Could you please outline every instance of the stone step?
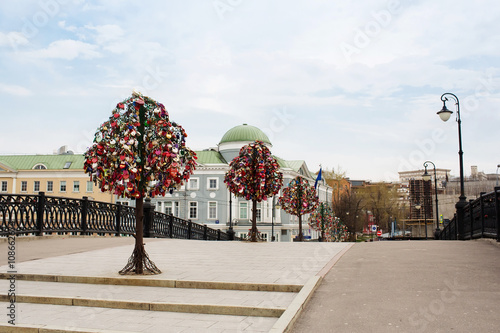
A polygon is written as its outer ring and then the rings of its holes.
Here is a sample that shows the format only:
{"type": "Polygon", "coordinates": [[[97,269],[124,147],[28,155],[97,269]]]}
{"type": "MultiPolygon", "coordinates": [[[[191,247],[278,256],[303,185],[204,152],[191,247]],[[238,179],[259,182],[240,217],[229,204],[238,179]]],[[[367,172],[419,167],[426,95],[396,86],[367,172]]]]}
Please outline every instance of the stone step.
{"type": "MultiPolygon", "coordinates": [[[[123,309],[100,308],[26,303],[16,303],[16,326],[7,324],[6,321],[0,323],[0,332],[47,333],[77,332],[82,333],[121,333],[142,332],[147,333],[200,332],[222,333],[233,332],[269,332],[278,319],[271,317],[229,316],[223,315],[203,314],[172,312],[131,310],[123,309]]],[[[0,308],[6,308],[8,303],[0,302],[0,308]]]]}
{"type": "MultiPolygon", "coordinates": [[[[138,277],[128,277],[130,276],[118,277],[86,276],[60,275],[44,274],[20,274],[15,274],[15,280],[50,282],[58,282],[88,284],[115,285],[142,286],[178,288],[211,289],[257,291],[282,292],[289,292],[296,293],[301,290],[302,285],[292,284],[250,283],[240,282],[199,281],[157,279],[154,275],[138,277]]],[[[7,273],[0,273],[0,280],[7,280],[11,278],[13,274],[7,273]]]]}
{"type": "MultiPolygon", "coordinates": [[[[114,285],[82,284],[50,282],[25,281],[19,280],[16,287],[16,302],[97,307],[144,310],[233,315],[259,316],[268,317],[279,317],[297,294],[294,293],[227,290],[190,289],[180,288],[173,288],[114,285]]],[[[8,280],[0,280],[0,291],[8,291],[10,282],[8,280]]],[[[8,295],[0,292],[0,301],[9,301],[8,295]]]]}

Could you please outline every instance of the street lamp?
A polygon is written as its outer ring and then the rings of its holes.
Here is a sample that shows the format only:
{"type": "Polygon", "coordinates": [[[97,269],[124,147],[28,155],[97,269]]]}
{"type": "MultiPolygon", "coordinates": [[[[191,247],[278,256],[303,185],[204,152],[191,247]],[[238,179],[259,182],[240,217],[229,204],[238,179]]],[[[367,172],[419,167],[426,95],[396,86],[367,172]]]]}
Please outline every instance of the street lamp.
{"type": "Polygon", "coordinates": [[[232,194],[229,190],[229,230],[227,231],[228,239],[229,240],[234,240],[235,233],[233,229],[232,222],[232,194]]]}
{"type": "Polygon", "coordinates": [[[423,206],[419,203],[418,203],[413,207],[419,211],[418,222],[418,236],[421,237],[421,233],[420,220],[420,210],[422,207],[423,206]]]}
{"type": "Polygon", "coordinates": [[[496,176],[496,186],[500,185],[499,184],[498,173],[498,169],[500,168],[500,164],[497,165],[496,176]]]}
{"type": "Polygon", "coordinates": [[[431,176],[427,173],[427,169],[428,163],[432,163],[434,170],[434,180],[435,194],[436,214],[436,229],[434,235],[435,239],[438,239],[440,233],[439,222],[438,198],[437,181],[436,167],[434,163],[430,161],[427,161],[423,164],[425,168],[424,176],[423,174],[422,178],[425,182],[431,180],[431,176]]]}
{"type": "Polygon", "coordinates": [[[459,100],[457,96],[451,93],[444,93],[441,97],[443,104],[443,108],[437,113],[443,121],[447,121],[450,117],[453,112],[446,108],[446,101],[448,101],[447,95],[451,96],[455,100],[457,108],[457,115],[456,120],[458,124],[459,153],[460,180],[460,189],[461,191],[459,199],[455,206],[457,211],[458,238],[458,239],[463,240],[464,238],[464,208],[467,204],[466,199],[464,192],[464,184],[463,161],[462,139],[461,130],[461,124],[460,111],[459,100]]]}

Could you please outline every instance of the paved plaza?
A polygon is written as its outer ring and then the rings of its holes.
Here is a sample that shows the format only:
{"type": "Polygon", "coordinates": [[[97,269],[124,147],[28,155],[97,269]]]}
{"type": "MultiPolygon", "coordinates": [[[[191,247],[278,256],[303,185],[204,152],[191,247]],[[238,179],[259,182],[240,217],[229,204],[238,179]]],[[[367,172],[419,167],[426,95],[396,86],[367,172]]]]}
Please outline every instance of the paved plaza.
{"type": "MultiPolygon", "coordinates": [[[[497,312],[500,302],[500,245],[492,240],[458,241],[405,241],[358,243],[271,243],[215,242],[168,239],[146,239],[146,249],[163,274],[152,276],[122,276],[117,273],[125,264],[133,249],[134,238],[96,237],[17,239],[15,289],[17,297],[15,318],[16,326],[9,325],[6,316],[0,324],[0,332],[31,332],[35,333],[64,332],[270,332],[497,332],[500,322],[497,312]]],[[[7,293],[10,287],[6,255],[0,259],[0,305],[7,314],[7,293]]],[[[0,242],[0,253],[7,253],[7,242],[0,242]]]]}
{"type": "MultiPolygon", "coordinates": [[[[16,281],[16,325],[41,332],[45,329],[86,332],[114,331],[125,332],[258,332],[283,331],[295,318],[303,304],[319,284],[320,278],[352,244],[344,243],[273,243],[215,242],[168,239],[146,239],[146,250],[163,274],[150,276],[122,276],[117,273],[125,264],[133,249],[134,238],[105,237],[99,238],[65,237],[16,241],[16,270],[19,275],[16,281]]],[[[0,285],[0,295],[5,295],[0,307],[7,309],[6,294],[9,288],[7,259],[6,255],[1,262],[0,273],[4,273],[0,285]]],[[[4,241],[0,246],[1,253],[7,253],[7,245],[4,241]]],[[[10,329],[6,319],[0,330],[10,329]]]]}

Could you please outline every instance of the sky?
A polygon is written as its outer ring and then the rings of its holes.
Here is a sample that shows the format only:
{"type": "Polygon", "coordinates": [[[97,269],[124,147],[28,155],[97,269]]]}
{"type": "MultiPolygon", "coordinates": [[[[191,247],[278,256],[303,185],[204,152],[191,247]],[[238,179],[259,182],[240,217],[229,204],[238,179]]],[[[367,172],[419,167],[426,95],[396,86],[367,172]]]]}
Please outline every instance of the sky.
{"type": "Polygon", "coordinates": [[[115,105],[130,96],[134,89],[165,104],[171,119],[186,128],[188,147],[198,150],[216,146],[226,131],[244,122],[262,129],[272,141],[272,154],[288,160],[305,160],[311,172],[321,167],[341,171],[353,180],[397,181],[399,171],[422,169],[426,160],[459,176],[457,104],[450,94],[446,106],[454,113],[448,122],[442,122],[436,114],[442,107],[441,94],[452,93],[458,97],[461,117],[465,175],[474,164],[480,172],[495,173],[499,164],[500,90],[500,8],[495,1],[431,0],[400,1],[392,0],[351,1],[311,0],[194,0],[188,1],[48,0],[0,2],[0,107],[1,113],[0,154],[51,154],[63,144],[76,153],[83,153],[92,143],[95,131],[110,115],[115,105]]]}

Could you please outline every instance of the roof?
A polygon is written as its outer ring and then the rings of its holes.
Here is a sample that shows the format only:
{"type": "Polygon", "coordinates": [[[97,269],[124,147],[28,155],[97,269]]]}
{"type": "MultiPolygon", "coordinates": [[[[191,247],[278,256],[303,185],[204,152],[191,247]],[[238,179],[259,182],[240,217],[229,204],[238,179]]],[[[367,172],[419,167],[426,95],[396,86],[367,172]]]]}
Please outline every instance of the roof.
{"type": "Polygon", "coordinates": [[[219,144],[223,143],[232,142],[252,142],[257,140],[261,141],[265,143],[271,144],[270,140],[265,133],[258,128],[247,124],[242,124],[244,125],[239,125],[232,128],[225,133],[221,140],[219,144]]]}
{"type": "Polygon", "coordinates": [[[84,160],[84,155],[67,155],[0,155],[0,163],[14,170],[31,170],[38,164],[42,164],[49,170],[60,170],[67,169],[74,170],[76,169],[83,170],[84,160]],[[71,162],[70,167],[65,168],[66,162],[71,162]]]}
{"type": "Polygon", "coordinates": [[[227,163],[219,152],[211,150],[204,150],[202,151],[195,151],[197,158],[198,165],[199,164],[227,164],[227,163]]]}

